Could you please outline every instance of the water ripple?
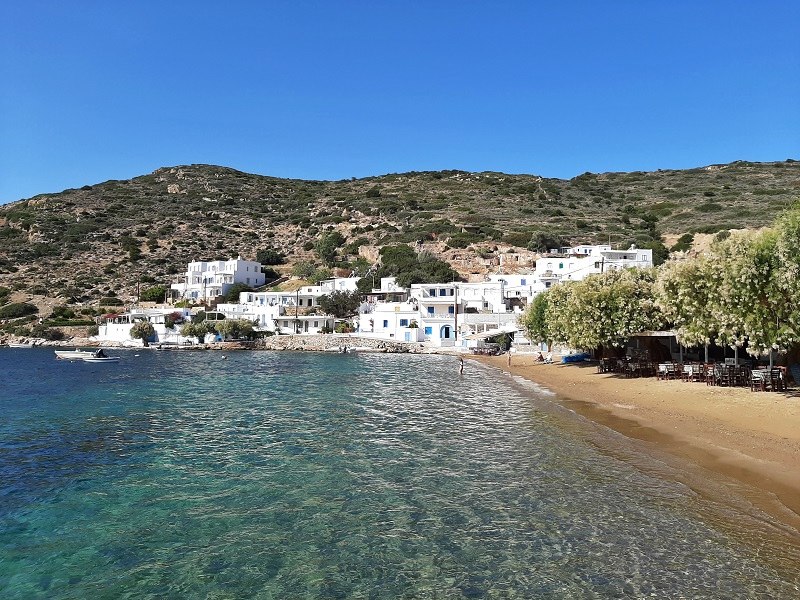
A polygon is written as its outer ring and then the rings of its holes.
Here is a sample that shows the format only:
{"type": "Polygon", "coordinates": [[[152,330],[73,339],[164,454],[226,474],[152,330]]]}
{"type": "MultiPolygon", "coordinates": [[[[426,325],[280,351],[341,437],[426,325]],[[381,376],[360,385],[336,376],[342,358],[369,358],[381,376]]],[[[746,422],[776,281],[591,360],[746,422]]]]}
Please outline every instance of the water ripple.
{"type": "Polygon", "coordinates": [[[378,598],[595,598],[599,597],[788,598],[798,595],[797,548],[758,524],[763,521],[734,502],[698,494],[672,475],[675,468],[643,453],[641,448],[559,409],[542,390],[471,363],[462,377],[452,357],[236,353],[223,360],[217,354],[148,353],[124,358],[117,370],[49,369],[51,356],[34,352],[29,355],[40,377],[34,382],[23,374],[29,368],[0,353],[0,362],[22,380],[0,406],[8,417],[0,427],[0,587],[2,598],[147,597],[378,598]]]}

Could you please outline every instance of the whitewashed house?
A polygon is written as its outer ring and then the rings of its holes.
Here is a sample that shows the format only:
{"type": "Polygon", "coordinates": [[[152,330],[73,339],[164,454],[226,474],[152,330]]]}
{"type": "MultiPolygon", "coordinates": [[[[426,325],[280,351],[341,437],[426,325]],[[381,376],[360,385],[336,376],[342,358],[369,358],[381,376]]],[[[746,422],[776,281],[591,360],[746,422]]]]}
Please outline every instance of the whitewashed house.
{"type": "Polygon", "coordinates": [[[465,334],[496,329],[501,326],[515,322],[516,316],[509,308],[505,298],[505,281],[488,281],[475,283],[413,284],[410,291],[411,302],[416,304],[419,315],[419,324],[421,331],[421,340],[436,346],[463,346],[465,334]]]}
{"type": "Polygon", "coordinates": [[[595,246],[577,246],[573,248],[562,248],[537,259],[535,272],[534,293],[538,293],[547,289],[556,283],[564,281],[579,281],[591,274],[602,273],[611,269],[636,268],[645,268],[653,266],[652,249],[638,249],[633,245],[627,250],[613,250],[610,245],[599,245],[595,246]]]}
{"type": "Polygon", "coordinates": [[[123,345],[142,345],[141,340],[133,340],[130,335],[131,328],[138,322],[146,321],[151,323],[155,330],[155,337],[149,341],[156,344],[168,344],[172,345],[193,343],[196,338],[185,338],[180,335],[180,323],[191,319],[190,310],[183,308],[155,308],[151,309],[132,309],[128,312],[116,315],[107,315],[102,324],[98,326],[99,331],[95,339],[101,342],[111,342],[123,345]]]}
{"type": "Polygon", "coordinates": [[[320,282],[318,286],[303,286],[294,291],[242,292],[238,303],[230,303],[218,304],[216,308],[228,318],[246,319],[253,321],[257,330],[284,333],[318,334],[325,330],[332,330],[335,324],[333,316],[325,314],[319,305],[319,300],[321,296],[330,294],[335,291],[350,292],[357,290],[357,278],[334,278],[320,282]]]}
{"type": "Polygon", "coordinates": [[[488,280],[492,282],[504,282],[504,300],[507,307],[516,312],[522,312],[535,295],[535,279],[536,277],[534,273],[523,273],[507,274],[500,273],[488,275],[488,280]]]}
{"type": "Polygon", "coordinates": [[[373,337],[398,341],[414,342],[423,341],[422,329],[420,327],[420,316],[416,303],[406,302],[375,302],[363,304],[359,316],[358,333],[366,337],[373,337]]]}
{"type": "Polygon", "coordinates": [[[189,263],[187,270],[171,287],[173,298],[200,302],[214,299],[220,296],[224,296],[234,283],[240,283],[255,288],[265,284],[265,276],[262,272],[262,267],[259,262],[243,260],[240,256],[235,259],[224,261],[196,261],[189,263]]]}

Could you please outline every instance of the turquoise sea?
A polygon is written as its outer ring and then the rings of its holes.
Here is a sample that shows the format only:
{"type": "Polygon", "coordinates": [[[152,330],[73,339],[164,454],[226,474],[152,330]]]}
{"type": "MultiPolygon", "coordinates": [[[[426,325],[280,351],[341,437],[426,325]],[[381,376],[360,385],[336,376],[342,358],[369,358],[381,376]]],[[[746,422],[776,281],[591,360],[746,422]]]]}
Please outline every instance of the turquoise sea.
{"type": "Polygon", "coordinates": [[[111,351],[123,357],[117,365],[57,362],[51,349],[1,349],[0,359],[0,598],[215,598],[800,598],[799,539],[750,506],[734,485],[656,455],[649,447],[593,424],[555,403],[546,391],[470,361],[461,377],[455,358],[439,356],[238,352],[111,351]]]}

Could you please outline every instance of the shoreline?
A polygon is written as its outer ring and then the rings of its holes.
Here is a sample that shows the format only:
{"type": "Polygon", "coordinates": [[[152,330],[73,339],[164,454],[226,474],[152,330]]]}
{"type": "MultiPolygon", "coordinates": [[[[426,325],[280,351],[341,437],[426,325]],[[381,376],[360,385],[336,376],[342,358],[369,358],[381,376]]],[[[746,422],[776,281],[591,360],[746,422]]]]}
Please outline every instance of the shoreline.
{"type": "MultiPolygon", "coordinates": [[[[548,364],[536,363],[533,354],[514,354],[509,368],[506,355],[486,356],[459,353],[446,349],[414,347],[398,342],[370,339],[375,348],[359,345],[363,338],[327,334],[322,344],[308,336],[274,336],[268,339],[278,344],[226,342],[163,349],[177,351],[226,350],[328,352],[345,343],[354,351],[369,353],[415,353],[448,355],[471,359],[534,382],[555,393],[554,401],[583,417],[632,439],[640,440],[661,451],[741,484],[753,492],[746,497],[752,504],[790,529],[794,537],[800,537],[800,392],[752,392],[747,388],[710,387],[700,383],[688,383],[678,380],[665,381],[652,378],[626,379],[611,373],[599,374],[594,363],[548,364]]],[[[156,350],[155,346],[134,346],[77,339],[43,343],[41,347],[100,347],[124,350],[156,350]]]]}
{"type": "Polygon", "coordinates": [[[792,530],[794,536],[800,535],[800,392],[751,392],[749,388],[726,388],[675,380],[665,381],[652,378],[625,379],[615,374],[597,373],[595,364],[537,364],[533,356],[515,354],[509,369],[506,356],[486,357],[468,355],[472,359],[534,382],[555,393],[555,401],[585,418],[631,438],[643,441],[659,450],[744,485],[748,501],[792,530]]]}

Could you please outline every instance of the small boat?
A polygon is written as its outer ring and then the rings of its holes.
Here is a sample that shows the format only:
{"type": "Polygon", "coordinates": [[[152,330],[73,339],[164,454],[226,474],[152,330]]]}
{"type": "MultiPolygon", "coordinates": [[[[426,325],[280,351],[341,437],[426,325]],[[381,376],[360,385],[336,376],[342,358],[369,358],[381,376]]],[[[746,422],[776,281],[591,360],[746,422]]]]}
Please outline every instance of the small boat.
{"type": "Polygon", "coordinates": [[[88,356],[94,356],[98,351],[87,351],[79,349],[73,350],[58,350],[54,351],[57,359],[68,360],[80,360],[88,356]]]}
{"type": "Polygon", "coordinates": [[[18,342],[10,342],[6,345],[11,348],[30,348],[34,347],[35,343],[36,342],[28,342],[24,343],[18,342]]]}
{"type": "Polygon", "coordinates": [[[81,359],[85,362],[94,363],[115,363],[120,361],[120,357],[116,356],[98,356],[95,355],[91,356],[86,356],[81,359]]]}

